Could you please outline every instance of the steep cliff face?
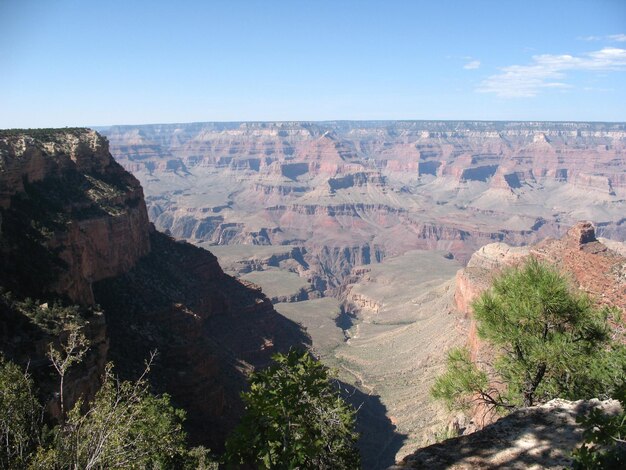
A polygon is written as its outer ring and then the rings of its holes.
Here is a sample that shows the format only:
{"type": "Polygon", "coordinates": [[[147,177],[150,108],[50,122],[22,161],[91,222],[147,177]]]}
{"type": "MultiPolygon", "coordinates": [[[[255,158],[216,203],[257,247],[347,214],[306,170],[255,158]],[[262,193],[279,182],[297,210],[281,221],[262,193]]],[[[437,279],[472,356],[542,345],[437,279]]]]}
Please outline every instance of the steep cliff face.
{"type": "MultiPolygon", "coordinates": [[[[84,129],[59,130],[0,131],[0,288],[12,292],[12,297],[3,298],[0,319],[0,349],[13,360],[32,364],[31,368],[46,399],[58,386],[46,359],[49,344],[59,344],[67,323],[79,321],[89,342],[89,350],[81,364],[70,371],[66,379],[65,396],[66,406],[70,406],[81,396],[91,398],[98,388],[108,353],[107,325],[104,313],[89,310],[95,303],[92,288],[93,282],[123,273],[150,251],[149,234],[150,228],[140,183],[111,158],[106,140],[95,132],[84,129]],[[53,305],[58,302],[80,304],[79,318],[55,317],[53,305]],[[18,301],[27,297],[41,300],[41,305],[25,306],[18,301]],[[36,321],[39,316],[48,319],[36,321]]],[[[59,416],[59,402],[54,398],[48,401],[48,408],[52,415],[59,416]]]]}
{"type": "Polygon", "coordinates": [[[466,267],[458,272],[456,279],[455,301],[460,312],[471,316],[471,301],[490,285],[492,278],[505,267],[519,264],[530,256],[546,261],[555,266],[563,272],[569,274],[577,286],[592,297],[597,303],[613,305],[619,308],[626,314],[626,259],[622,253],[624,243],[609,241],[606,244],[596,238],[594,225],[589,222],[580,222],[574,226],[560,239],[547,239],[529,247],[511,247],[503,243],[491,244],[483,247],[472,256],[466,267]]]}
{"type": "MultiPolygon", "coordinates": [[[[245,373],[254,367],[267,364],[272,353],[309,343],[301,328],[278,314],[258,287],[240,282],[225,274],[211,253],[160,234],[150,225],[140,183],[110,157],[107,140],[87,129],[0,131],[0,330],[0,351],[15,360],[30,366],[46,399],[59,389],[46,356],[49,343],[57,344],[65,338],[65,322],[78,322],[89,342],[89,351],[83,362],[72,370],[65,383],[66,408],[82,396],[88,399],[97,391],[105,363],[112,359],[120,376],[136,379],[151,351],[159,351],[151,379],[155,391],[171,393],[174,402],[188,410],[191,440],[218,449],[242,410],[239,393],[245,386],[245,373]],[[72,311],[72,317],[52,318],[58,301],[72,311]],[[33,303],[26,297],[42,299],[33,303]]],[[[58,416],[58,400],[49,401],[49,410],[58,416]]]]}
{"type": "Polygon", "coordinates": [[[15,239],[25,235],[33,245],[41,245],[54,256],[53,281],[39,287],[42,291],[49,290],[67,296],[76,303],[92,305],[94,301],[91,284],[101,279],[121,274],[131,268],[139,258],[150,252],[149,235],[150,226],[140,183],[111,158],[106,140],[93,131],[79,129],[63,131],[0,132],[0,206],[2,210],[5,255],[11,260],[21,242],[15,239]],[[20,219],[31,218],[27,234],[15,233],[20,219]]]}

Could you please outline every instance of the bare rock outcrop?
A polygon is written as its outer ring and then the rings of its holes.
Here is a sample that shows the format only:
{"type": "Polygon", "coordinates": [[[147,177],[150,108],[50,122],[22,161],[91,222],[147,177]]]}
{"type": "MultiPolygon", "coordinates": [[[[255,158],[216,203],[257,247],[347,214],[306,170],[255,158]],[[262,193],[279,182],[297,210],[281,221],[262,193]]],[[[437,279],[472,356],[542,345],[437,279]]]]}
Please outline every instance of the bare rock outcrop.
{"type": "Polygon", "coordinates": [[[617,413],[621,410],[619,402],[612,400],[602,402],[597,400],[571,402],[559,399],[555,399],[543,405],[518,410],[498,420],[479,431],[451,439],[420,449],[388,469],[393,470],[413,468],[438,470],[443,469],[469,470],[478,468],[485,469],[556,469],[570,468],[572,461],[571,453],[574,448],[582,443],[582,427],[576,423],[576,417],[586,414],[590,409],[598,408],[607,413],[617,413]]]}
{"type": "Polygon", "coordinates": [[[560,239],[547,239],[529,247],[511,247],[503,243],[492,244],[484,246],[471,257],[467,267],[458,272],[455,299],[459,311],[465,314],[471,314],[470,304],[473,299],[490,285],[493,276],[506,267],[519,264],[530,256],[546,261],[571,276],[576,285],[591,296],[598,304],[609,304],[619,307],[626,315],[626,285],[625,281],[626,259],[622,252],[623,243],[607,241],[606,244],[596,238],[594,225],[589,222],[580,222],[569,229],[565,236],[560,239]]]}
{"type": "Polygon", "coordinates": [[[511,266],[517,264],[529,255],[529,249],[526,247],[512,247],[504,243],[494,243],[481,247],[478,251],[473,254],[468,263],[466,268],[459,270],[456,275],[455,302],[458,310],[466,315],[470,313],[470,304],[481,292],[488,288],[494,271],[497,272],[507,266],[511,266]]]}

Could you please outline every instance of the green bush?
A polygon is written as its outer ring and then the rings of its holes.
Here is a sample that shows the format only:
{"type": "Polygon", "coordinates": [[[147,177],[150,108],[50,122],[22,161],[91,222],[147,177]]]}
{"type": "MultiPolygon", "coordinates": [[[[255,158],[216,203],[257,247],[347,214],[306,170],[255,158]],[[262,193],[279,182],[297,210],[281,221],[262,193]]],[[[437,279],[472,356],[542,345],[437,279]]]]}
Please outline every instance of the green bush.
{"type": "Polygon", "coordinates": [[[131,466],[141,468],[174,468],[176,462],[181,460],[185,453],[185,434],[181,428],[185,412],[173,408],[167,395],[156,397],[150,394],[147,383],[142,379],[135,382],[117,382],[112,373],[112,367],[109,363],[104,376],[104,382],[86,412],[81,412],[82,403],[78,402],[69,413],[66,421],[55,429],[50,443],[39,450],[34,462],[36,468],[44,469],[81,468],[127,468],[131,466]]]}
{"type": "Polygon", "coordinates": [[[587,415],[577,418],[577,422],[581,423],[585,429],[583,434],[584,442],[582,446],[574,451],[574,469],[579,470],[621,469],[626,468],[626,385],[622,385],[613,396],[621,402],[621,412],[614,415],[605,414],[598,409],[591,410],[587,415]]]}
{"type": "Polygon", "coordinates": [[[103,469],[126,468],[161,469],[217,469],[217,464],[210,458],[208,450],[201,447],[189,449],[186,444],[186,435],[182,428],[185,414],[171,405],[169,395],[155,396],[151,394],[145,376],[134,382],[120,382],[113,376],[111,363],[107,366],[102,386],[91,403],[86,406],[79,400],[61,423],[49,431],[43,424],[43,410],[35,395],[32,379],[16,365],[0,357],[0,468],[21,469],[103,469]]]}
{"type": "Polygon", "coordinates": [[[278,354],[273,357],[275,363],[266,369],[253,374],[250,379],[250,391],[242,394],[246,407],[246,411],[241,423],[227,442],[227,461],[235,468],[244,463],[267,469],[359,469],[359,455],[355,446],[357,435],[354,431],[355,411],[345,403],[331,382],[327,369],[305,352],[290,351],[287,355],[278,354]]]}
{"type": "Polygon", "coordinates": [[[11,469],[25,468],[40,442],[42,427],[42,408],[35,395],[33,381],[29,374],[24,372],[15,364],[6,360],[0,354],[0,468],[11,469]]]}

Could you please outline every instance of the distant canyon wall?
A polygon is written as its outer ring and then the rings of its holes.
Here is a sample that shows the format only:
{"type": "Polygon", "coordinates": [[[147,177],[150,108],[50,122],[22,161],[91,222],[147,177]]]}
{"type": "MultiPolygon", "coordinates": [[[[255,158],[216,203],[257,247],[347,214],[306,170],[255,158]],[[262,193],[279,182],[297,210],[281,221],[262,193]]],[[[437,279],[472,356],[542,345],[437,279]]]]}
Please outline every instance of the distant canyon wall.
{"type": "Polygon", "coordinates": [[[116,159],[139,178],[145,188],[150,219],[162,230],[194,243],[295,245],[302,248],[310,268],[309,276],[328,294],[337,294],[353,267],[416,249],[444,249],[465,264],[475,250],[488,243],[503,242],[517,246],[536,242],[548,236],[558,237],[579,220],[593,220],[599,235],[619,240],[626,239],[626,123],[395,121],[355,122],[206,123],[102,127],[116,159]],[[371,251],[375,256],[350,258],[353,251],[371,251]],[[332,253],[347,253],[339,262],[332,253]]]}

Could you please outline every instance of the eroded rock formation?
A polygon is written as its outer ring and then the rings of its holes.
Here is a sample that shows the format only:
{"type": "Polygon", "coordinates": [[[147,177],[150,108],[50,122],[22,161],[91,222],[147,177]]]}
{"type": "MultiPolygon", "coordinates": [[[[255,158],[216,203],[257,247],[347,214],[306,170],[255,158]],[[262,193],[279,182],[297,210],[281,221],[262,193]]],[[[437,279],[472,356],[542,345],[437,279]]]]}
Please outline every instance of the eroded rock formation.
{"type": "MultiPolygon", "coordinates": [[[[95,281],[124,273],[150,251],[148,218],[141,187],[137,179],[127,172],[112,158],[108,148],[108,142],[94,131],[77,129],[65,131],[6,132],[0,135],[0,206],[4,211],[4,233],[11,232],[16,226],[6,228],[6,224],[16,224],[16,217],[31,217],[38,234],[26,233],[21,236],[38,237],[55,255],[63,266],[55,269],[57,280],[44,287],[67,296],[76,303],[92,305],[94,301],[91,285],[95,281]]],[[[12,246],[6,248],[9,258],[12,246]]]]}
{"type": "Polygon", "coordinates": [[[290,245],[302,248],[308,268],[303,273],[323,295],[339,295],[356,262],[368,263],[416,249],[446,250],[464,264],[475,250],[488,243],[503,242],[513,245],[533,244],[547,236],[558,237],[579,219],[594,221],[600,235],[619,240],[626,238],[623,207],[626,196],[626,129],[625,124],[510,122],[377,122],[348,122],[206,123],[109,127],[101,129],[110,139],[112,152],[122,165],[135,173],[147,190],[150,218],[158,228],[193,243],[226,244],[290,245]],[[351,253],[374,248],[379,255],[361,259],[351,253]]]}
{"type": "Polygon", "coordinates": [[[471,257],[467,267],[457,272],[455,298],[458,310],[465,314],[471,314],[471,301],[490,285],[492,279],[505,267],[519,264],[530,256],[544,260],[570,276],[577,286],[592,297],[597,303],[616,306],[626,315],[626,258],[623,254],[624,243],[609,241],[604,242],[597,239],[594,226],[589,222],[580,222],[569,229],[567,233],[560,239],[549,238],[529,247],[511,247],[503,243],[492,244],[484,246],[471,257]]]}

